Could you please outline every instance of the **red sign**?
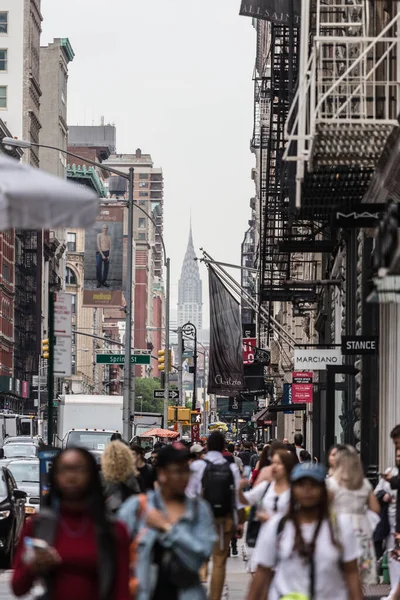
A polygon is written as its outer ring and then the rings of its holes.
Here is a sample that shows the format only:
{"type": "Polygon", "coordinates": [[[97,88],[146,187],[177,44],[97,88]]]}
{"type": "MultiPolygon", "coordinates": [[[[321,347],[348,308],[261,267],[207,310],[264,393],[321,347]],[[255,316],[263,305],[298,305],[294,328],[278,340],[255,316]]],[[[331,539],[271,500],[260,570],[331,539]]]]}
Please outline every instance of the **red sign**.
{"type": "Polygon", "coordinates": [[[313,372],[292,372],[292,403],[313,403],[313,372]]]}
{"type": "Polygon", "coordinates": [[[200,439],[200,425],[198,424],[194,425],[192,425],[191,429],[192,429],[191,433],[192,433],[191,439],[192,437],[192,443],[195,443],[199,441],[200,439]]]}
{"type": "Polygon", "coordinates": [[[254,362],[254,356],[256,347],[257,339],[255,338],[243,338],[243,363],[247,365],[255,363],[254,362]]]}

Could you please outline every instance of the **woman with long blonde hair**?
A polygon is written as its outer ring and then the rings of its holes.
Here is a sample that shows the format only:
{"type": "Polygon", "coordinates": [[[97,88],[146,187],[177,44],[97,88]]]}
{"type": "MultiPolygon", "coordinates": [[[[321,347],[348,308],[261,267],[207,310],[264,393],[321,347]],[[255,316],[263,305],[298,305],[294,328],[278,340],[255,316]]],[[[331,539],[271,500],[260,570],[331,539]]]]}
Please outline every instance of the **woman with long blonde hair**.
{"type": "Polygon", "coordinates": [[[328,478],[327,485],[333,495],[333,507],[336,514],[350,516],[354,533],[360,543],[361,553],[359,564],[361,579],[363,586],[376,584],[376,559],[373,541],[373,530],[367,515],[369,510],[380,515],[380,505],[374,494],[371,483],[364,476],[363,468],[358,452],[350,445],[339,446],[335,456],[335,462],[332,477],[328,478]]]}
{"type": "Polygon", "coordinates": [[[113,441],[107,445],[102,456],[101,465],[105,488],[106,501],[109,508],[114,514],[126,500],[134,494],[140,493],[140,488],[137,477],[138,471],[135,458],[128,445],[120,441],[113,441]]]}

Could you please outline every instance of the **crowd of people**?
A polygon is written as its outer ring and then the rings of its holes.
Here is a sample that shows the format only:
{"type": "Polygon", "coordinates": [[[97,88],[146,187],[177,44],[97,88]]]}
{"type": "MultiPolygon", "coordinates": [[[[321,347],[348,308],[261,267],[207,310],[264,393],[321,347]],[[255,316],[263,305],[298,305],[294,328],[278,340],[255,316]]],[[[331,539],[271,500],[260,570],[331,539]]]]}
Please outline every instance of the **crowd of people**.
{"type": "Polygon", "coordinates": [[[213,431],[205,443],[157,443],[147,459],[140,445],[128,445],[121,439],[115,439],[108,444],[102,457],[100,470],[92,454],[81,448],[64,450],[55,459],[51,473],[50,492],[42,511],[27,522],[15,556],[12,587],[15,596],[21,596],[32,591],[45,600],[88,600],[205,600],[221,600],[224,593],[227,559],[238,556],[238,539],[243,538],[243,554],[249,574],[248,600],[362,600],[366,587],[377,582],[377,564],[384,552],[388,552],[392,589],[388,600],[400,600],[400,497],[396,491],[400,486],[400,425],[391,432],[396,452],[396,465],[385,472],[375,490],[365,477],[359,454],[351,445],[337,445],[329,452],[327,469],[304,449],[301,434],[296,434],[293,445],[286,439],[256,446],[248,442],[237,444],[227,442],[221,432],[213,431]]]}

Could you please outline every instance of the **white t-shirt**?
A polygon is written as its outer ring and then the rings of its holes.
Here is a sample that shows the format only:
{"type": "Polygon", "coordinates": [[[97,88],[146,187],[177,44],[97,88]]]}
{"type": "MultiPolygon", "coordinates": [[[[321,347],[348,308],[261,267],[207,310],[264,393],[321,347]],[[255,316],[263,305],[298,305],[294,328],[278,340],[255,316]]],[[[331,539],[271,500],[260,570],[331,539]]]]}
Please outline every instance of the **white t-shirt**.
{"type": "MultiPolygon", "coordinates": [[[[307,595],[310,591],[310,568],[298,554],[293,552],[295,531],[292,521],[286,523],[278,541],[277,536],[277,528],[283,516],[277,515],[268,522],[266,527],[261,529],[257,542],[254,554],[254,562],[258,565],[276,569],[269,593],[268,600],[278,600],[282,596],[295,592],[307,595]]],[[[324,522],[321,526],[316,544],[314,557],[315,579],[315,593],[314,600],[348,600],[348,595],[340,563],[346,563],[357,559],[360,554],[359,544],[353,533],[350,518],[342,515],[337,517],[337,534],[343,549],[342,553],[332,542],[328,521],[324,522]]],[[[305,542],[311,542],[316,527],[316,523],[302,525],[302,534],[305,542]]]]}
{"type": "Polygon", "coordinates": [[[275,491],[275,482],[270,483],[265,480],[251,489],[251,490],[243,493],[247,501],[252,506],[256,506],[260,501],[262,509],[268,513],[271,516],[277,513],[286,514],[288,510],[290,501],[290,489],[287,490],[278,495],[275,491]]]}

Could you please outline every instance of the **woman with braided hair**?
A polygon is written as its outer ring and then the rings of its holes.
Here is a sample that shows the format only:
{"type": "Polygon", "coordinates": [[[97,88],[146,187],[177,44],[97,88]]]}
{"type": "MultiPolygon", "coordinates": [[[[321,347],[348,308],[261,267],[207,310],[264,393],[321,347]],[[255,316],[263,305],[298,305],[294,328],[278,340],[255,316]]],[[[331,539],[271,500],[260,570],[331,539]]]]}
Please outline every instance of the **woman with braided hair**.
{"type": "Polygon", "coordinates": [[[360,550],[357,540],[353,534],[350,520],[343,516],[333,517],[329,509],[330,504],[326,484],[326,470],[321,464],[303,463],[295,466],[291,474],[291,494],[289,512],[285,517],[278,515],[272,518],[261,532],[254,552],[254,561],[258,566],[246,600],[258,600],[262,599],[275,600],[361,600],[363,597],[357,561],[359,556],[360,550]]]}

